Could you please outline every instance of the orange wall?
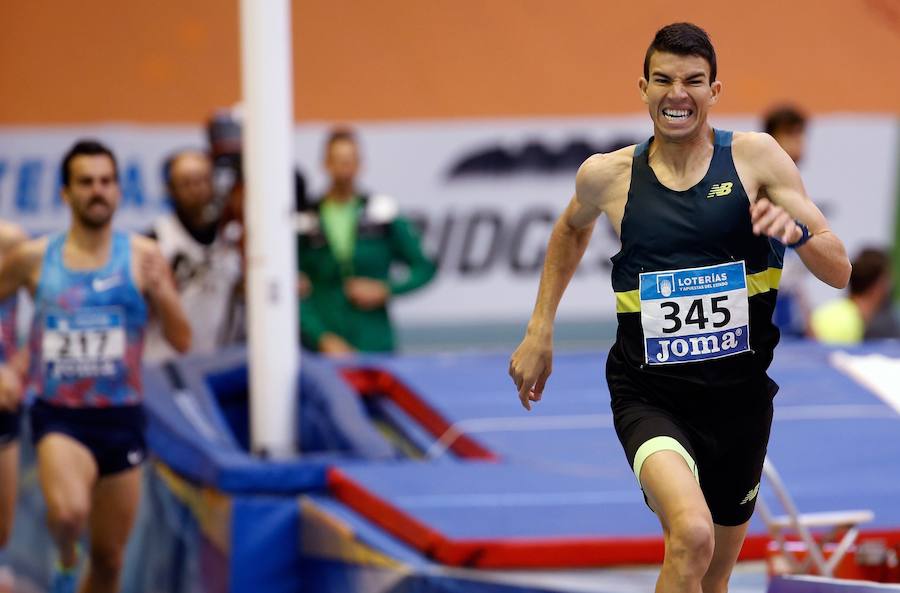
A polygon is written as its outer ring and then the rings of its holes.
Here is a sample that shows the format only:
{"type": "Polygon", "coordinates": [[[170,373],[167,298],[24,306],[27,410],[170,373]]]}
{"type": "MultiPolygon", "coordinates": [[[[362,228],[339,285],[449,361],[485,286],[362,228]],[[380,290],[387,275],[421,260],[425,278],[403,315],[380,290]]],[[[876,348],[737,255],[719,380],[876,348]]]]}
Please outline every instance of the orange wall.
{"type": "MultiPolygon", "coordinates": [[[[725,92],[718,113],[755,113],[774,102],[791,98],[815,112],[851,111],[900,113],[900,5],[894,0],[752,0],[747,2],[644,0],[297,0],[293,1],[296,116],[300,120],[384,120],[457,117],[614,114],[641,111],[636,86],[644,51],[657,27],[675,20],[693,20],[710,31],[718,52],[725,92]]],[[[194,123],[206,117],[213,107],[236,103],[240,94],[237,0],[89,0],[61,2],[3,0],[4,33],[0,38],[0,124],[49,124],[115,121],[194,123]]]]}

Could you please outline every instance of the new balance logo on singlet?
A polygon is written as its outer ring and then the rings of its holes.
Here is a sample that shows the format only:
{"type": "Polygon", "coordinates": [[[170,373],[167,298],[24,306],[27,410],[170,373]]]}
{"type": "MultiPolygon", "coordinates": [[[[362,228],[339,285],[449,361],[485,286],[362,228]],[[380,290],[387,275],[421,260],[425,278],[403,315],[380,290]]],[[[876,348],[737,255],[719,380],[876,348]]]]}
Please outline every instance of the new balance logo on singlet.
{"type": "Polygon", "coordinates": [[[733,182],[725,182],[721,183],[713,184],[709,192],[706,197],[708,198],[719,197],[723,197],[728,195],[731,193],[733,186],[733,182]]]}

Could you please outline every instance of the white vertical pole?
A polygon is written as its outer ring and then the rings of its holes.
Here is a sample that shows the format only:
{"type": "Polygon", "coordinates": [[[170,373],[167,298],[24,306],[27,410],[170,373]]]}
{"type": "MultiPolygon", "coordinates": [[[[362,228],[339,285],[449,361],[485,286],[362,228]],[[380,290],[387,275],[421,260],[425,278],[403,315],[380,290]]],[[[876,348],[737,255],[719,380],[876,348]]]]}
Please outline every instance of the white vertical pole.
{"type": "Polygon", "coordinates": [[[256,454],[278,458],[292,455],[295,449],[298,399],[297,388],[299,363],[295,241],[290,221],[293,208],[293,122],[291,21],[289,0],[240,0],[244,121],[243,160],[245,179],[245,210],[247,233],[247,277],[251,446],[256,454]]]}

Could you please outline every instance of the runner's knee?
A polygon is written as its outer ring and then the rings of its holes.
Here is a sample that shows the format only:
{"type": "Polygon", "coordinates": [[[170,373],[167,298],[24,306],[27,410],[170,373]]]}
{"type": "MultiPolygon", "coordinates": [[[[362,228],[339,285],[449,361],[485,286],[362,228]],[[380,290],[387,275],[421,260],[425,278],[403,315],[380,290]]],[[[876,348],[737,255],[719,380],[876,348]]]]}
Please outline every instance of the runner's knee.
{"type": "Polygon", "coordinates": [[[669,534],[667,541],[666,554],[680,572],[701,575],[705,573],[711,561],[715,547],[714,530],[710,517],[698,512],[684,512],[675,517],[670,521],[669,534]]]}
{"type": "Polygon", "coordinates": [[[89,509],[87,503],[81,503],[75,500],[61,500],[54,503],[48,503],[48,512],[47,510],[48,521],[54,531],[62,535],[69,537],[76,537],[80,535],[86,525],[89,513],[89,509]]]}
{"type": "Polygon", "coordinates": [[[104,579],[112,579],[117,578],[122,569],[124,560],[124,549],[118,546],[94,545],[92,547],[90,556],[91,568],[98,576],[104,579]]]}

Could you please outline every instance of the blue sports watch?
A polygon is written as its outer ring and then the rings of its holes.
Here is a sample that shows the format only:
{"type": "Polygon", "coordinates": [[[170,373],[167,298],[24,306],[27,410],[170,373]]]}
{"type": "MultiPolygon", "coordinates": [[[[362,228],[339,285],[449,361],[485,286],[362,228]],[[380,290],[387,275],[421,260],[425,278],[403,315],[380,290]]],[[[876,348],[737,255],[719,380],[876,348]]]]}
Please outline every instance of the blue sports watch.
{"type": "Polygon", "coordinates": [[[795,242],[787,245],[787,247],[795,249],[803,245],[809,241],[812,237],[807,226],[798,220],[794,220],[795,224],[801,229],[802,233],[801,237],[795,242]]]}

